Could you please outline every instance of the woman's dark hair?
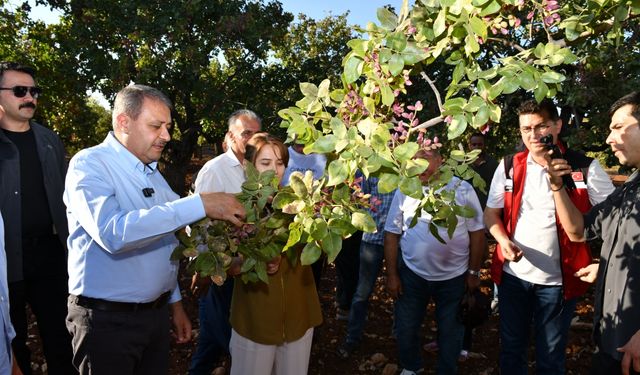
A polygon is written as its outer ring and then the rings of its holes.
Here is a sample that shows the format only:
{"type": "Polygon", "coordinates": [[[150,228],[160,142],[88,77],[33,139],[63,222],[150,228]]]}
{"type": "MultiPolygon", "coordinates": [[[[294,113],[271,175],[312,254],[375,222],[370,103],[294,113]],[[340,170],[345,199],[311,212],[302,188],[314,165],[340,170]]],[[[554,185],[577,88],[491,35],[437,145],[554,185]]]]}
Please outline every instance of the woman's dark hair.
{"type": "Polygon", "coordinates": [[[289,157],[288,149],[281,140],[265,132],[259,132],[254,134],[246,144],[245,159],[255,164],[257,156],[263,147],[267,145],[271,145],[275,147],[285,166],[288,165],[289,157]]]}

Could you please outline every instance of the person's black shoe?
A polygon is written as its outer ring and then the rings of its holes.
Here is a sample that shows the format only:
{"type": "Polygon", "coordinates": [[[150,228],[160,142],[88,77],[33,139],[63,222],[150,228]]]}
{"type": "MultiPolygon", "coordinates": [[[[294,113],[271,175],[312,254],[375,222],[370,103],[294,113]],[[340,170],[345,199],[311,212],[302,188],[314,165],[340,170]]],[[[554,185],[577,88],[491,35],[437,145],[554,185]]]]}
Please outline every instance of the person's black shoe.
{"type": "Polygon", "coordinates": [[[346,342],[345,343],[338,347],[337,352],[338,357],[345,359],[349,358],[356,350],[357,349],[357,345],[352,343],[346,342]]]}

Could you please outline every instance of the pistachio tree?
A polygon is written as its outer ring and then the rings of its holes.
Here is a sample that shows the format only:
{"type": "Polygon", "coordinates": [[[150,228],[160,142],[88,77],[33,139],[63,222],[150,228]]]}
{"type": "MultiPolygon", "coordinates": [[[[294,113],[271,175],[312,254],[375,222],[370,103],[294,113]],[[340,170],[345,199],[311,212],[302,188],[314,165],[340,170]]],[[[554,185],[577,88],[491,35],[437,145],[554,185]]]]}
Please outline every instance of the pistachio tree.
{"type": "MultiPolygon", "coordinates": [[[[329,80],[299,84],[302,97],[295,106],[279,111],[290,140],[305,144],[305,152],[326,153],[330,161],[326,175],[326,186],[340,191],[353,183],[356,171],[379,178],[379,190],[385,193],[397,188],[405,194],[421,200],[420,210],[433,216],[431,232],[441,239],[437,226],[445,227],[450,235],[457,222],[457,217],[473,215],[468,208],[456,206],[452,193],[440,189],[455,175],[472,180],[475,185],[483,185],[482,181],[468,166],[476,155],[465,152],[462,146],[451,150],[436,179],[424,189],[418,176],[428,167],[427,161],[414,158],[419,149],[438,147],[439,141],[429,129],[444,122],[447,131],[442,136],[450,140],[458,138],[468,129],[484,131],[500,123],[502,112],[499,98],[521,91],[529,92],[539,101],[546,97],[553,98],[560,92],[568,70],[581,59],[577,45],[584,46],[586,40],[615,45],[624,42],[626,29],[640,14],[640,1],[568,1],[561,5],[555,0],[530,1],[518,0],[418,0],[411,9],[406,0],[397,15],[384,7],[377,11],[378,23],[369,22],[362,38],[351,40],[348,44],[351,49],[343,59],[342,85],[332,88],[329,80]],[[420,115],[425,103],[406,103],[407,87],[417,79],[425,80],[434,92],[437,115],[428,119],[420,115]],[[454,68],[442,93],[437,89],[429,70],[430,66],[443,61],[454,68]]],[[[294,221],[303,231],[303,235],[291,234],[322,249],[334,233],[345,235],[362,227],[361,211],[340,211],[341,220],[352,223],[349,228],[335,229],[331,224],[333,213],[329,212],[314,219],[326,221],[328,230],[323,236],[312,233],[310,221],[303,215],[294,221]]]]}

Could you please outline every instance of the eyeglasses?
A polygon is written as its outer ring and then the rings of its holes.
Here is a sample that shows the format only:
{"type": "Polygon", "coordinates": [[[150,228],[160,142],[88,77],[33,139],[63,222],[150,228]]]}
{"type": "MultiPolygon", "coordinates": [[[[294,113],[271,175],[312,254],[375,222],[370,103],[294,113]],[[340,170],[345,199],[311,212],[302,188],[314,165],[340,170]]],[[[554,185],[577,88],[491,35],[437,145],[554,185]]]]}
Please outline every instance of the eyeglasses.
{"type": "Polygon", "coordinates": [[[42,93],[42,89],[40,87],[32,86],[13,86],[15,87],[6,88],[2,87],[0,90],[11,90],[13,93],[15,97],[20,98],[25,97],[28,91],[34,99],[37,99],[40,95],[42,93]]]}
{"type": "Polygon", "coordinates": [[[547,123],[543,123],[532,127],[521,127],[519,131],[523,134],[529,134],[533,131],[535,133],[540,133],[544,132],[550,128],[552,126],[547,123]]]}

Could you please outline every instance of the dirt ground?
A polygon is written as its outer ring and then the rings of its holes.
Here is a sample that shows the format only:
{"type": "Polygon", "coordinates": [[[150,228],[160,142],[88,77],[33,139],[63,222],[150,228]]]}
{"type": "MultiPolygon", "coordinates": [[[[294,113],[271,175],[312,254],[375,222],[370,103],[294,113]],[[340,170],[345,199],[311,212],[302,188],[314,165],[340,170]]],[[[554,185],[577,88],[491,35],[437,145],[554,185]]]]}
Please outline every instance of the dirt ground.
{"type": "MultiPolygon", "coordinates": [[[[396,343],[391,334],[393,302],[384,290],[384,276],[380,276],[370,303],[368,319],[365,328],[365,337],[359,350],[348,360],[340,359],[335,353],[336,347],[344,340],[347,322],[335,320],[335,270],[330,266],[325,268],[319,290],[325,323],[316,328],[311,356],[309,374],[382,374],[389,375],[399,373],[393,369],[397,364],[396,343]]],[[[472,354],[466,361],[460,362],[459,374],[484,375],[498,374],[497,366],[499,349],[498,328],[498,316],[492,316],[487,323],[476,329],[473,337],[472,354]]],[[[567,374],[581,375],[588,373],[593,348],[590,338],[593,298],[591,291],[579,302],[577,311],[578,323],[571,328],[570,342],[567,348],[567,374]]],[[[172,345],[170,356],[171,369],[170,374],[186,374],[191,356],[195,346],[195,340],[188,344],[182,345],[172,345]]],[[[33,322],[30,335],[34,358],[32,366],[36,375],[46,374],[46,368],[38,340],[37,328],[33,322]]],[[[435,338],[435,327],[433,321],[433,305],[429,305],[422,328],[425,343],[435,338]]],[[[183,292],[185,305],[194,325],[194,334],[197,334],[197,300],[187,292],[183,292]]],[[[424,351],[425,374],[434,374],[436,354],[424,351]]],[[[490,294],[491,286],[487,261],[482,271],[482,289],[486,294],[490,294]]],[[[184,291],[188,290],[187,285],[189,279],[185,276],[181,281],[184,291]]],[[[534,369],[535,363],[531,355],[530,369],[534,369]]],[[[226,359],[222,364],[228,368],[230,360],[226,359]]]]}

